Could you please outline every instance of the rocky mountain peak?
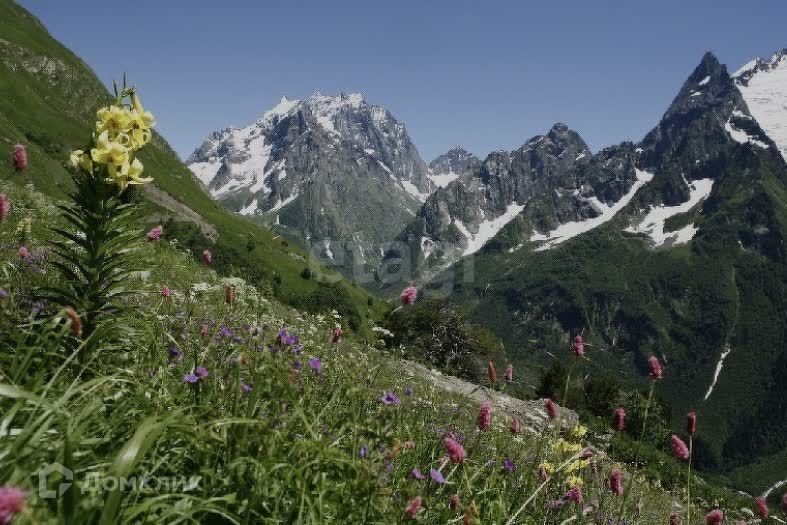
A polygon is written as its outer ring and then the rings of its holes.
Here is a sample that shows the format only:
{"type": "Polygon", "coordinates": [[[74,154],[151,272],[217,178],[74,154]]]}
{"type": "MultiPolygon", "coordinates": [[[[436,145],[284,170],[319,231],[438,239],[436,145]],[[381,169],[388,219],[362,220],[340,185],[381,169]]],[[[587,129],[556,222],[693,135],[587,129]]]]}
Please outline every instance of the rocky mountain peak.
{"type": "Polygon", "coordinates": [[[462,175],[478,171],[481,163],[480,159],[460,146],[456,146],[437,157],[429,163],[429,177],[437,187],[444,187],[462,175]]]}

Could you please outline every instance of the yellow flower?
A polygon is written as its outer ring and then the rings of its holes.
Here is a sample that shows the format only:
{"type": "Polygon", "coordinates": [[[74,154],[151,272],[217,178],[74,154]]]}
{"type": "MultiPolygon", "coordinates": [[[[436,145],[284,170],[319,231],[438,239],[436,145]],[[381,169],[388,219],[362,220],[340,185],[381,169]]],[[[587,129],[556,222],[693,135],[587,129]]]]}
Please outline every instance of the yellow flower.
{"type": "Polygon", "coordinates": [[[127,163],[129,158],[128,149],[120,143],[110,140],[108,132],[104,131],[99,136],[96,141],[96,147],[91,150],[91,157],[94,162],[110,166],[110,172],[115,168],[119,167],[125,163],[127,163]]]}
{"type": "Polygon", "coordinates": [[[116,134],[126,131],[130,128],[133,120],[131,113],[127,108],[119,106],[114,105],[105,107],[98,110],[97,114],[98,120],[96,123],[96,129],[98,133],[108,132],[113,139],[116,134]]]}
{"type": "MultiPolygon", "coordinates": [[[[152,133],[149,126],[145,126],[146,118],[143,116],[139,116],[135,111],[130,132],[131,134],[131,147],[136,150],[137,150],[149,143],[152,137],[152,133]]],[[[146,112],[146,113],[152,120],[152,115],[146,112]]]]}
{"type": "Polygon", "coordinates": [[[583,480],[580,478],[576,476],[571,476],[566,479],[566,485],[570,487],[581,486],[583,485],[583,480]]]}
{"type": "Polygon", "coordinates": [[[141,178],[144,168],[139,159],[135,159],[130,163],[126,162],[118,169],[110,173],[113,181],[117,184],[121,191],[125,190],[128,185],[139,185],[144,184],[153,180],[152,178],[141,178]]]}
{"type": "Polygon", "coordinates": [[[578,460],[570,463],[565,469],[566,473],[571,473],[585,468],[589,466],[589,460],[578,460]]]}
{"type": "Polygon", "coordinates": [[[539,468],[543,468],[550,476],[555,470],[555,468],[553,464],[549,462],[543,462],[540,466],[539,468]]]}
{"type": "Polygon", "coordinates": [[[581,425],[576,425],[572,430],[572,436],[578,439],[582,438],[587,434],[588,430],[585,426],[581,425]]]}
{"type": "Polygon", "coordinates": [[[563,453],[574,454],[580,451],[584,447],[578,443],[572,443],[560,438],[553,445],[554,450],[558,452],[563,453]]]}
{"type": "Polygon", "coordinates": [[[93,162],[90,156],[82,150],[74,150],[71,154],[69,160],[69,165],[74,169],[78,169],[80,168],[87,172],[92,172],[93,166],[93,162]]]}

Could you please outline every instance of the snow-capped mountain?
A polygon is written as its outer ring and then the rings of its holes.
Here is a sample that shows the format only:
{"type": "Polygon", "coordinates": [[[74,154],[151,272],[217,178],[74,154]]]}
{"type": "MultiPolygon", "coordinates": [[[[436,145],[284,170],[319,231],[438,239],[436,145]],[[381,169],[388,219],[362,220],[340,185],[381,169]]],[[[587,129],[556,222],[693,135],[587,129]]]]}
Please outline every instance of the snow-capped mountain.
{"type": "Polygon", "coordinates": [[[330,244],[353,241],[358,247],[347,249],[354,253],[379,253],[373,244],[392,239],[402,229],[435,186],[429,176],[429,171],[409,137],[405,127],[383,107],[368,104],[362,95],[356,93],[327,96],[317,93],[302,101],[285,98],[251,125],[241,128],[228,128],[212,133],[187,161],[187,165],[215,197],[231,210],[277,225],[290,235],[308,243],[324,244],[323,254],[331,260],[338,251],[330,244]]]}
{"type": "Polygon", "coordinates": [[[758,58],[747,63],[732,75],[736,84],[747,104],[751,114],[779,148],[783,157],[787,160],[787,48],[766,59],[758,58]]]}

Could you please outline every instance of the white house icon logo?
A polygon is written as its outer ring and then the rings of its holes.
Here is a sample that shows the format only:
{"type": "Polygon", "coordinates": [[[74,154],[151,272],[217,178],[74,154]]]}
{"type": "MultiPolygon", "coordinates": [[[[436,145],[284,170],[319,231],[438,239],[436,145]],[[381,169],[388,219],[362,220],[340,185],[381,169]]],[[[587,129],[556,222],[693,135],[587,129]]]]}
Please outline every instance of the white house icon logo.
{"type": "Polygon", "coordinates": [[[69,469],[59,463],[55,462],[48,465],[37,472],[39,480],[38,489],[39,496],[43,499],[50,499],[60,497],[71,487],[73,479],[73,472],[69,469]],[[63,477],[63,481],[58,485],[57,490],[52,490],[48,488],[48,480],[50,475],[56,473],[63,477]]]}

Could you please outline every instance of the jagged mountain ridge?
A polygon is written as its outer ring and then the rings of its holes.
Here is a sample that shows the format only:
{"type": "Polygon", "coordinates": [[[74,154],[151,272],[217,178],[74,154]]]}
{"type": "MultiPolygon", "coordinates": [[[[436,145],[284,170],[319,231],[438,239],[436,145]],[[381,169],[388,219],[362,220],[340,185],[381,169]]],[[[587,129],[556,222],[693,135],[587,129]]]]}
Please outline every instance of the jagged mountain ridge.
{"type": "MultiPolygon", "coordinates": [[[[646,234],[656,246],[688,243],[697,231],[692,222],[674,230],[665,229],[665,220],[684,214],[709,196],[714,179],[701,171],[703,162],[715,158],[732,143],[748,142],[763,148],[773,147],[774,143],[749,112],[746,100],[725,69],[712,54],[707,53],[682,87],[659,124],[638,144],[625,143],[609,147],[594,155],[574,130],[557,123],[546,135],[534,137],[515,152],[494,152],[471,174],[451,182],[431,195],[398,239],[406,248],[387,253],[385,268],[391,268],[390,259],[403,258],[416,275],[425,278],[465,256],[474,254],[488,244],[490,249],[502,246],[514,250],[527,246],[536,250],[545,250],[601,225],[619,215],[631,221],[620,226],[632,233],[646,234]],[[685,130],[676,141],[678,127],[685,130]]],[[[759,69],[773,71],[782,63],[774,57],[771,67],[759,69]]],[[[395,280],[400,276],[395,271],[392,278],[382,272],[382,280],[395,280]]],[[[777,130],[779,119],[770,119],[777,130]]]]}

